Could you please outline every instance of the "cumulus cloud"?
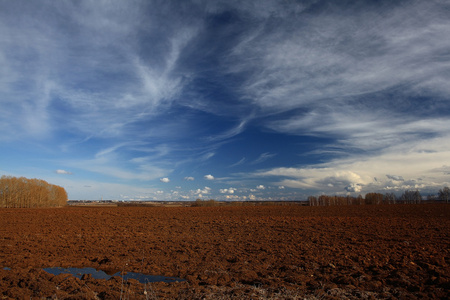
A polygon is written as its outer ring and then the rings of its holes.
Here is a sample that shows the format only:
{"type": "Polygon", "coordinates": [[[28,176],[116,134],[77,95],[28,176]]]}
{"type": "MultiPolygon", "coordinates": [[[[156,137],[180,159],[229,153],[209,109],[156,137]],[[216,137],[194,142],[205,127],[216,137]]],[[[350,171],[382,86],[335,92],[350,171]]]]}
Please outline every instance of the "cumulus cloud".
{"type": "Polygon", "coordinates": [[[194,177],[188,176],[189,177],[185,177],[184,180],[189,181],[193,181],[196,179],[194,177]]]}
{"type": "Polygon", "coordinates": [[[361,184],[357,184],[353,183],[348,186],[344,189],[348,192],[353,193],[357,193],[361,192],[362,188],[362,185],[361,184]]]}
{"type": "Polygon", "coordinates": [[[308,190],[320,190],[325,188],[325,192],[331,193],[350,190],[371,192],[373,191],[414,189],[419,188],[434,188],[450,184],[446,171],[439,172],[435,170],[444,170],[442,162],[450,157],[450,139],[437,137],[424,141],[418,141],[413,145],[396,145],[392,148],[387,149],[378,155],[368,154],[360,155],[349,158],[338,158],[322,164],[306,166],[302,168],[293,167],[289,168],[274,168],[253,173],[251,176],[276,177],[280,180],[275,184],[308,190]],[[437,150],[436,152],[422,151],[427,148],[432,148],[437,150]],[[385,176],[387,172],[396,175],[385,176]],[[381,180],[385,177],[389,180],[381,180]]]}
{"type": "Polygon", "coordinates": [[[404,180],[402,176],[392,175],[386,175],[387,178],[395,181],[404,181],[404,180]]]}
{"type": "Polygon", "coordinates": [[[213,175],[209,174],[207,175],[206,175],[203,177],[207,180],[214,180],[215,178],[213,175]]]}
{"type": "Polygon", "coordinates": [[[160,181],[164,183],[166,183],[170,182],[170,179],[166,177],[165,178],[161,178],[160,181]]]}
{"type": "Polygon", "coordinates": [[[202,189],[197,189],[194,193],[201,196],[203,194],[210,194],[211,192],[211,188],[209,187],[205,187],[202,189]]]}
{"type": "Polygon", "coordinates": [[[245,197],[246,196],[242,197],[235,195],[227,195],[226,194],[225,199],[229,201],[241,200],[245,200],[247,198],[245,197]]]}
{"type": "Polygon", "coordinates": [[[220,189],[219,192],[223,194],[234,194],[237,189],[235,188],[229,187],[231,188],[224,189],[220,189]]]}
{"type": "Polygon", "coordinates": [[[57,174],[70,175],[74,174],[72,172],[60,169],[59,169],[55,171],[57,174]]]}
{"type": "Polygon", "coordinates": [[[267,188],[263,185],[258,185],[256,188],[260,190],[263,190],[267,188]]]}

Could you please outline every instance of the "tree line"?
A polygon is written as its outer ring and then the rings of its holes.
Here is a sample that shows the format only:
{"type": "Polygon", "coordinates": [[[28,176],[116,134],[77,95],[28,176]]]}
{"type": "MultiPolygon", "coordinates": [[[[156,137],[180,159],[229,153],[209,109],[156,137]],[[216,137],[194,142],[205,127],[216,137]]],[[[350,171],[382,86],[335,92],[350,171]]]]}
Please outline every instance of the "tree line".
{"type": "MultiPolygon", "coordinates": [[[[405,203],[412,204],[417,204],[422,202],[423,200],[422,196],[418,190],[414,191],[406,190],[402,195],[398,197],[393,193],[388,193],[384,194],[378,193],[367,193],[364,198],[360,195],[356,197],[352,196],[335,196],[321,195],[317,197],[313,196],[308,196],[308,205],[313,206],[345,205],[389,204],[405,203]]],[[[427,195],[427,201],[438,201],[448,203],[450,199],[450,190],[447,186],[442,189],[440,189],[437,195],[427,195]]]]}
{"type": "Polygon", "coordinates": [[[43,207],[58,207],[66,205],[68,198],[67,194],[64,188],[56,185],[50,184],[43,180],[37,179],[30,179],[23,177],[2,176],[0,179],[0,208],[20,208],[43,207]]]}

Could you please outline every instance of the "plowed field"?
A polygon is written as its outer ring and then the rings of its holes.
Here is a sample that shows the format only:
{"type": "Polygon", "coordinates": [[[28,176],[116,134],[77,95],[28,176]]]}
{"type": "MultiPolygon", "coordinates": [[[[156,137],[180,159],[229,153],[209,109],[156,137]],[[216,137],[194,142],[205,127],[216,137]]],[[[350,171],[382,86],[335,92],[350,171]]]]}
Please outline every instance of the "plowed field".
{"type": "Polygon", "coordinates": [[[224,207],[71,207],[47,209],[0,209],[0,299],[39,299],[43,298],[64,299],[227,299],[417,299],[450,299],[450,204],[423,204],[418,205],[342,206],[327,207],[279,206],[224,207]],[[80,279],[64,274],[54,276],[42,270],[48,267],[92,267],[113,274],[117,271],[169,276],[187,279],[183,282],[142,284],[132,279],[125,281],[118,275],[109,279],[94,279],[87,274],[80,279]]]}

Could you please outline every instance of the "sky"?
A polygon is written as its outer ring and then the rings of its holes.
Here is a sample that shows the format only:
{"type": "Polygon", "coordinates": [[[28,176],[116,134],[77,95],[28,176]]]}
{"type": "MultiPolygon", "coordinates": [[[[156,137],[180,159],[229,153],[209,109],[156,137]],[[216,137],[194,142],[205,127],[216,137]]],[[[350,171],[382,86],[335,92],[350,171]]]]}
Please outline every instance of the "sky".
{"type": "Polygon", "coordinates": [[[369,192],[394,193],[419,189],[424,196],[450,184],[450,2],[443,0],[413,1],[296,1],[292,0],[204,1],[137,1],[48,1],[0,0],[0,175],[42,179],[65,188],[70,200],[193,200],[197,199],[238,200],[302,200],[311,195],[363,195],[369,192]]]}

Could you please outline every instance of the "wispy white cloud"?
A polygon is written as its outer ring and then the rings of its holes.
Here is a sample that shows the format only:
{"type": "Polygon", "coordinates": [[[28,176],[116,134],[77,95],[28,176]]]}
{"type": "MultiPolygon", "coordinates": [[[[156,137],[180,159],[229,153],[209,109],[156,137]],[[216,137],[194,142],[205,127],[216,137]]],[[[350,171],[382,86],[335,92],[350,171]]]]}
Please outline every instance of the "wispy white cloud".
{"type": "Polygon", "coordinates": [[[229,166],[231,169],[231,167],[235,167],[241,165],[245,163],[246,159],[244,156],[242,159],[241,159],[237,162],[229,166]]]}
{"type": "Polygon", "coordinates": [[[52,133],[54,123],[65,124],[59,128],[87,136],[104,136],[121,137],[129,133],[127,127],[131,124],[144,120],[159,112],[161,106],[171,102],[178,95],[184,84],[186,76],[175,70],[182,50],[196,34],[198,25],[192,22],[181,29],[167,26],[167,35],[162,35],[155,22],[159,22],[157,18],[148,18],[140,5],[119,4],[112,6],[97,2],[82,1],[78,6],[68,3],[60,3],[46,7],[37,9],[32,5],[12,5],[4,6],[0,33],[4,37],[0,46],[3,54],[0,59],[4,62],[0,79],[3,88],[2,102],[8,101],[8,111],[12,113],[7,122],[14,122],[13,115],[20,120],[13,126],[17,132],[34,136],[52,133]],[[137,33],[144,27],[148,36],[155,36],[153,46],[143,51],[137,33]],[[27,22],[22,22],[9,16],[20,15],[27,22]],[[63,112],[75,117],[61,116],[61,107],[66,107],[63,112]],[[77,30],[73,31],[69,24],[76,26],[77,30]],[[22,49],[20,53],[11,49],[22,49]],[[19,85],[23,87],[19,90],[15,88],[19,85]]]}
{"type": "MultiPolygon", "coordinates": [[[[99,151],[95,157],[82,159],[67,159],[60,162],[70,167],[96,174],[100,174],[105,177],[130,180],[148,181],[164,177],[171,173],[171,169],[165,166],[164,162],[154,162],[149,158],[133,160],[127,160],[121,152],[115,151],[120,148],[114,146],[103,150],[99,151]]],[[[126,147],[124,144],[122,147],[126,147]]]]}
{"type": "MultiPolygon", "coordinates": [[[[449,6],[445,1],[414,1],[405,5],[394,2],[375,5],[362,1],[351,3],[329,2],[299,3],[291,1],[238,1],[190,2],[184,5],[172,2],[148,3],[139,1],[112,4],[100,1],[26,3],[18,1],[0,3],[0,104],[2,111],[0,122],[0,142],[9,143],[33,140],[43,148],[64,150],[57,163],[49,169],[66,168],[80,174],[99,174],[104,178],[127,181],[154,181],[171,176],[172,170],[186,166],[214,170],[216,160],[222,157],[222,146],[253,130],[259,133],[267,130],[287,136],[311,136],[327,142],[306,153],[299,147],[303,165],[296,165],[295,157],[291,167],[254,171],[264,161],[274,162],[281,157],[267,151],[252,161],[244,150],[231,158],[235,163],[228,167],[241,166],[246,172],[232,178],[227,174],[213,182],[229,180],[222,189],[229,197],[234,183],[267,186],[271,183],[257,181],[263,177],[274,185],[312,190],[362,192],[372,189],[391,190],[407,187],[438,186],[447,183],[450,170],[444,165],[450,145],[448,110],[450,91],[449,37],[450,33],[449,6]],[[305,163],[307,156],[320,157],[322,164],[305,163]],[[227,23],[220,17],[225,12],[233,20],[227,23]]],[[[115,188],[125,197],[163,197],[154,190],[127,194],[120,188],[115,188]]],[[[180,192],[177,197],[193,197],[195,191],[180,192]]],[[[257,196],[271,191],[253,188],[257,196]]],[[[204,179],[213,180],[215,176],[207,175],[204,179]]],[[[56,176],[61,179],[75,176],[56,176]]]]}
{"type": "MultiPolygon", "coordinates": [[[[127,146],[127,143],[121,143],[116,145],[100,150],[95,154],[95,158],[99,158],[109,156],[107,155],[112,154],[122,147],[127,146]]],[[[138,161],[139,161],[139,159],[135,160],[138,161]]]]}
{"type": "MultiPolygon", "coordinates": [[[[446,16],[446,5],[441,2],[415,2],[408,6],[397,5],[361,7],[357,5],[342,7],[330,4],[319,16],[302,12],[302,17],[295,19],[288,18],[284,21],[276,18],[279,28],[297,27],[297,30],[263,30],[259,27],[249,30],[236,47],[228,62],[232,73],[244,73],[248,75],[241,89],[243,99],[249,99],[270,117],[264,125],[279,132],[297,135],[306,135],[329,138],[334,141],[323,148],[341,149],[337,154],[353,153],[357,151],[381,151],[396,144],[411,145],[418,139],[429,139],[437,136],[446,137],[444,130],[449,125],[446,117],[440,117],[441,111],[449,104],[445,99],[450,96],[448,85],[450,64],[446,63],[445,49],[450,49],[450,41],[445,38],[450,32],[450,22],[446,16]],[[434,99],[426,102],[414,98],[425,95],[434,99]],[[254,61],[260,62],[257,66],[254,61]]],[[[263,19],[267,24],[275,19],[263,19]]]]}
{"type": "Polygon", "coordinates": [[[202,161],[205,161],[210,159],[211,158],[215,155],[215,152],[209,152],[204,154],[200,157],[201,162],[202,161]]]}
{"type": "Polygon", "coordinates": [[[184,180],[189,181],[193,181],[196,179],[194,177],[190,176],[186,177],[185,176],[184,180]]]}
{"type": "Polygon", "coordinates": [[[267,153],[262,153],[257,159],[252,162],[252,164],[258,164],[263,162],[275,156],[276,156],[276,154],[265,152],[267,153]]]}
{"type": "Polygon", "coordinates": [[[248,33],[248,38],[243,38],[241,43],[235,47],[234,57],[236,64],[231,64],[231,72],[252,72],[243,86],[245,98],[251,99],[263,108],[272,110],[283,110],[307,106],[315,106],[321,98],[331,104],[333,99],[372,93],[401,85],[409,95],[416,95],[421,89],[430,92],[448,94],[448,88],[441,79],[448,78],[447,71],[449,67],[440,60],[444,58],[445,49],[450,48],[450,42],[445,37],[450,31],[450,22],[444,13],[446,4],[434,2],[415,2],[408,6],[400,5],[361,7],[357,5],[342,7],[331,5],[318,16],[305,14],[298,18],[277,19],[279,28],[298,27],[296,31],[280,30],[262,31],[258,28],[248,33]],[[262,63],[255,66],[254,60],[262,63]]]}
{"type": "Polygon", "coordinates": [[[71,175],[73,174],[72,172],[60,169],[59,169],[55,171],[57,174],[67,175],[71,175]]]}
{"type": "Polygon", "coordinates": [[[243,132],[245,128],[245,127],[249,120],[243,120],[235,127],[230,129],[223,133],[213,136],[208,137],[208,140],[211,141],[219,141],[228,139],[233,137],[243,132]]]}
{"type": "Polygon", "coordinates": [[[443,173],[433,173],[432,169],[442,167],[443,158],[449,154],[443,145],[447,145],[450,137],[445,128],[450,128],[447,116],[443,112],[448,106],[450,91],[446,82],[450,80],[448,58],[445,54],[450,48],[450,42],[446,37],[450,32],[450,20],[445,16],[448,6],[441,2],[414,2],[407,6],[394,4],[364,7],[357,4],[343,7],[338,4],[329,5],[319,16],[302,11],[302,17],[295,19],[261,19],[266,24],[276,21],[279,28],[290,28],[294,25],[298,30],[266,30],[261,26],[256,26],[244,35],[227,62],[231,73],[248,75],[241,89],[243,101],[251,101],[261,109],[261,116],[270,116],[264,124],[269,128],[278,132],[302,136],[306,135],[327,138],[328,143],[309,155],[323,154],[323,160],[327,161],[330,148],[334,158],[326,163],[287,168],[277,168],[256,172],[260,176],[280,179],[276,184],[308,190],[323,190],[327,192],[358,192],[362,191],[430,187],[448,184],[448,180],[443,173]]]}

